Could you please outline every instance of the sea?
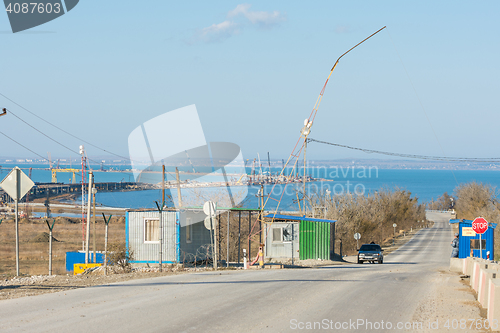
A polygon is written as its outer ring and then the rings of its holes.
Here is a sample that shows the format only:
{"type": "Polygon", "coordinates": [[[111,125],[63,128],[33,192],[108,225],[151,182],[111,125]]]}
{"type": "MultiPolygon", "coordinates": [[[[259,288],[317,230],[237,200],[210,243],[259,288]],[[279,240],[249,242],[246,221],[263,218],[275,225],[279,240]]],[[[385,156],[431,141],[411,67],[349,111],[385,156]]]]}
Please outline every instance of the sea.
{"type": "MultiPolygon", "coordinates": [[[[306,173],[317,180],[306,183],[306,190],[309,196],[318,193],[333,195],[352,193],[360,195],[365,195],[381,189],[402,189],[411,193],[411,196],[418,199],[419,203],[425,203],[438,198],[445,192],[452,195],[459,184],[471,182],[485,183],[500,188],[500,171],[488,170],[447,170],[425,169],[380,169],[376,167],[332,167],[308,168],[306,173]]],[[[118,207],[134,209],[143,208],[156,208],[155,201],[161,202],[162,195],[161,190],[145,190],[141,191],[113,192],[96,193],[96,201],[101,205],[111,207],[118,207]]],[[[293,183],[286,185],[264,185],[264,200],[267,200],[266,209],[275,209],[279,202],[280,210],[298,210],[297,199],[297,190],[302,189],[302,183],[293,183]],[[270,199],[266,198],[271,192],[270,199]]],[[[125,182],[134,181],[134,175],[129,166],[121,165],[100,170],[101,166],[92,166],[96,182],[125,182]]],[[[233,195],[242,206],[248,208],[259,208],[259,194],[260,186],[231,186],[230,190],[233,195]]],[[[31,178],[35,182],[51,182],[51,172],[45,164],[17,165],[27,174],[32,166],[31,178]]],[[[222,187],[197,189],[196,195],[206,198],[217,196],[220,191],[227,191],[222,187]]],[[[59,183],[72,183],[72,173],[57,173],[59,183]]],[[[0,169],[0,180],[5,177],[15,165],[3,163],[0,169]]],[[[173,180],[174,175],[171,169],[167,174],[167,179],[173,180]]],[[[271,175],[280,172],[280,168],[271,168],[271,175]]],[[[171,194],[176,201],[176,189],[169,193],[168,189],[166,195],[171,194]]],[[[189,196],[191,190],[183,189],[183,196],[189,196]]],[[[81,175],[76,173],[76,182],[81,182],[81,175]]],[[[187,179],[193,176],[181,174],[181,179],[187,179]]],[[[80,203],[82,198],[76,198],[74,203],[80,203]]],[[[246,169],[247,175],[251,173],[250,167],[246,169]]],[[[270,171],[266,168],[263,174],[270,171]]],[[[230,174],[233,170],[225,170],[230,174]]]]}

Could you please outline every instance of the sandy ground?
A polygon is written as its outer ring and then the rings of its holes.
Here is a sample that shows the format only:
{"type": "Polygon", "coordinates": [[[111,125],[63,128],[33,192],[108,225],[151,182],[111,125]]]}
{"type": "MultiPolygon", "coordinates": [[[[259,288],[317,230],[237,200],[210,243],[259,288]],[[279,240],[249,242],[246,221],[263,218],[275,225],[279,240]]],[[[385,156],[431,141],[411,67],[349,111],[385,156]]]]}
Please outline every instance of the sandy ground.
{"type": "MultiPolygon", "coordinates": [[[[474,331],[481,332],[490,331],[475,325],[484,326],[486,310],[482,309],[476,299],[473,291],[468,284],[468,279],[462,279],[459,274],[444,270],[440,270],[429,286],[429,292],[419,304],[413,318],[414,321],[437,323],[436,329],[425,327],[419,330],[412,329],[408,331],[421,332],[440,332],[457,331],[470,332],[474,331]]],[[[156,268],[149,268],[137,269],[131,273],[109,274],[105,276],[100,272],[80,276],[66,275],[60,275],[50,276],[44,275],[8,278],[0,281],[0,299],[8,299],[42,294],[130,280],[177,274],[183,274],[207,269],[205,267],[193,268],[185,268],[181,266],[167,266],[161,274],[156,268]]],[[[294,265],[308,267],[351,264],[356,262],[356,256],[349,256],[340,261],[305,260],[307,261],[294,260],[294,265]]],[[[395,246],[385,247],[384,254],[387,254],[404,244],[413,236],[413,232],[397,238],[395,246]]]]}
{"type": "Polygon", "coordinates": [[[415,332],[449,332],[453,331],[472,332],[489,332],[490,330],[483,328],[486,320],[486,310],[481,307],[480,303],[476,301],[475,293],[469,285],[469,278],[461,278],[459,274],[447,271],[440,271],[438,275],[430,286],[429,293],[419,305],[414,315],[413,320],[423,322],[430,322],[436,324],[437,329],[424,328],[423,330],[415,330],[415,332]]]}
{"type": "Polygon", "coordinates": [[[163,267],[163,272],[159,273],[158,268],[149,268],[138,269],[128,273],[111,273],[105,276],[102,272],[84,275],[55,275],[51,276],[45,275],[39,275],[24,277],[16,277],[0,280],[0,300],[5,299],[9,299],[55,292],[66,290],[106,284],[136,279],[149,278],[161,276],[187,273],[197,271],[204,271],[205,267],[197,268],[183,268],[181,264],[180,266],[163,267]]]}

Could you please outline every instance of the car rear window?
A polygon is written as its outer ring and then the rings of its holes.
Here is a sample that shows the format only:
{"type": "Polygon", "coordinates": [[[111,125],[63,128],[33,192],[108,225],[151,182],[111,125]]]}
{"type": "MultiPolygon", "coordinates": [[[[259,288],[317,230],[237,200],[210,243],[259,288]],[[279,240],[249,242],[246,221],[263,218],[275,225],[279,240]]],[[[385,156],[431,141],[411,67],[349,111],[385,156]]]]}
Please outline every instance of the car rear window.
{"type": "Polygon", "coordinates": [[[361,246],[360,251],[377,251],[381,249],[380,246],[381,245],[371,244],[366,244],[361,246]]]}

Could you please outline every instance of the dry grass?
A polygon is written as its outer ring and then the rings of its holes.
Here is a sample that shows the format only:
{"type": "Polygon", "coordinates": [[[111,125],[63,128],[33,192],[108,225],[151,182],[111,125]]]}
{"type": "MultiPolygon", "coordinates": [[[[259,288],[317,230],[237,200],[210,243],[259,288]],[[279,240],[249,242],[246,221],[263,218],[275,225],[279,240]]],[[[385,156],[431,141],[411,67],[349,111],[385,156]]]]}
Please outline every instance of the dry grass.
{"type": "MultiPolygon", "coordinates": [[[[19,237],[20,271],[21,275],[35,275],[48,274],[48,259],[49,243],[39,243],[31,241],[41,233],[49,231],[44,219],[33,219],[29,220],[23,219],[19,225],[19,237]]],[[[53,274],[66,274],[65,265],[65,253],[71,251],[77,251],[82,249],[82,228],[81,219],[71,218],[56,218],[56,222],[53,231],[53,237],[59,241],[53,243],[53,274]]],[[[4,220],[0,225],[0,275],[7,277],[15,275],[16,264],[15,263],[15,224],[13,220],[4,220]]],[[[109,242],[123,242],[125,238],[125,222],[124,217],[117,218],[113,217],[109,225],[109,242]]],[[[104,251],[104,239],[105,227],[102,219],[97,219],[96,228],[96,251],[104,251]]],[[[91,224],[90,250],[93,250],[92,245],[92,226],[91,224]]]]}

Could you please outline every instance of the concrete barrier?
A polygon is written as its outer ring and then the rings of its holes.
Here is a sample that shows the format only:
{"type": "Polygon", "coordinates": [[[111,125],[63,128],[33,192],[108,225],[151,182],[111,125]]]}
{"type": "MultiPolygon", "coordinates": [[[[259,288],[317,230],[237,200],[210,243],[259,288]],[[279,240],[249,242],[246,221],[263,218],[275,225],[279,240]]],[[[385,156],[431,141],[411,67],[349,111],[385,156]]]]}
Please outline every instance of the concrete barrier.
{"type": "Polygon", "coordinates": [[[491,279],[496,279],[498,272],[496,269],[482,269],[480,270],[479,281],[478,292],[477,296],[478,298],[478,302],[482,305],[483,309],[488,307],[489,292],[490,282],[491,279]]]}
{"type": "Polygon", "coordinates": [[[486,260],[481,260],[479,261],[475,261],[473,267],[473,271],[470,282],[471,283],[471,287],[477,292],[478,292],[480,277],[480,271],[489,268],[490,263],[485,261],[486,260]]]}
{"type": "Polygon", "coordinates": [[[466,260],[467,262],[466,267],[466,271],[464,271],[464,274],[469,276],[472,277],[473,267],[473,263],[475,262],[475,258],[471,257],[467,257],[466,260]]]}
{"type": "Polygon", "coordinates": [[[464,272],[463,271],[464,262],[466,261],[465,259],[455,258],[450,258],[450,271],[460,273],[464,272]]]}
{"type": "Polygon", "coordinates": [[[487,318],[490,323],[494,320],[500,321],[500,279],[491,279],[490,281],[488,301],[487,318]]]}

